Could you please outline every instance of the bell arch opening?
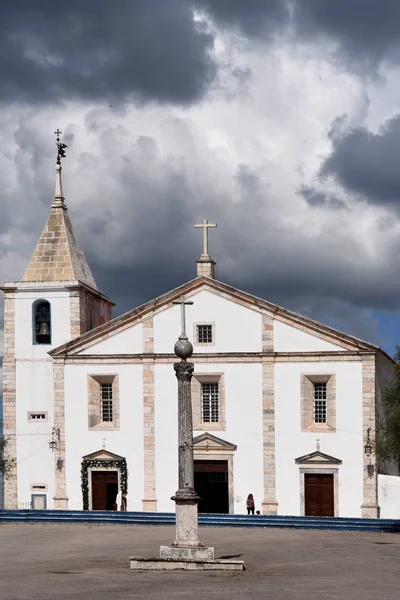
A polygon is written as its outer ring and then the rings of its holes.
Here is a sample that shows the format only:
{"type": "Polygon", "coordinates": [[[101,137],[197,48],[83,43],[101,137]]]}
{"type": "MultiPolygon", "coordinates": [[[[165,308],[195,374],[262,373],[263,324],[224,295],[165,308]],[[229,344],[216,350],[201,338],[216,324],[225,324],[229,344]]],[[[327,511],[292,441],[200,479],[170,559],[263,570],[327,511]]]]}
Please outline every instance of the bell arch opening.
{"type": "Polygon", "coordinates": [[[44,299],[39,299],[34,302],[32,307],[33,329],[33,344],[50,345],[51,343],[51,307],[50,302],[44,299]]]}

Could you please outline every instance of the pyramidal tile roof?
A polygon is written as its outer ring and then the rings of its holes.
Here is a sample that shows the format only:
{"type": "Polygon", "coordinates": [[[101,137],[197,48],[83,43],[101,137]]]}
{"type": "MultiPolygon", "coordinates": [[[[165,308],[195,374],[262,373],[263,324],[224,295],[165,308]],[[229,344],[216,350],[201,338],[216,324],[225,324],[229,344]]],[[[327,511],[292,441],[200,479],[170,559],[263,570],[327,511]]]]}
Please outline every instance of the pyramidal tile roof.
{"type": "Polygon", "coordinates": [[[58,163],[56,173],[56,187],[54,199],[48,219],[22,279],[22,281],[79,281],[93,288],[98,289],[85,256],[80,247],[67,212],[62,189],[61,172],[61,164],[58,163]]]}

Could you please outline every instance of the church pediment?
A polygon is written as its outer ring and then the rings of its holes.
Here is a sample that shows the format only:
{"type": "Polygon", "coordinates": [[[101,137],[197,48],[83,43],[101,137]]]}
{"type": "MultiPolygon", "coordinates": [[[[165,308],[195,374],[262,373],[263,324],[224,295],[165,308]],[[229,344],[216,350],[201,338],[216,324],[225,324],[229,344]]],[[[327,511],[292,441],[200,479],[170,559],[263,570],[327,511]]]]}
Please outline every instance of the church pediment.
{"type": "Polygon", "coordinates": [[[299,457],[295,459],[296,464],[306,464],[310,465],[315,464],[342,464],[342,460],[323,453],[319,451],[315,451],[315,452],[299,457]]]}
{"type": "Polygon", "coordinates": [[[95,460],[101,460],[120,461],[124,460],[124,457],[115,454],[104,449],[102,449],[95,452],[89,454],[82,457],[82,460],[86,461],[95,460]]]}
{"type": "Polygon", "coordinates": [[[193,438],[193,443],[194,451],[214,452],[223,451],[234,451],[237,449],[237,445],[231,443],[207,432],[204,433],[193,438]]]}
{"type": "MultiPolygon", "coordinates": [[[[51,351],[50,355],[55,357],[61,354],[64,358],[68,355],[91,354],[90,348],[101,341],[106,340],[142,322],[158,313],[171,307],[173,302],[184,295],[189,297],[203,290],[211,292],[224,299],[248,309],[265,314],[272,315],[275,320],[282,322],[283,334],[291,340],[293,336],[290,327],[303,331],[336,345],[343,350],[362,350],[375,351],[379,348],[330,327],[294,313],[278,306],[208,277],[199,277],[191,281],[96,328],[51,351]]],[[[127,345],[129,354],[141,354],[134,351],[134,345],[130,339],[127,345]]],[[[119,355],[128,353],[126,349],[115,353],[119,355]]],[[[334,350],[330,346],[318,349],[334,350]]]]}

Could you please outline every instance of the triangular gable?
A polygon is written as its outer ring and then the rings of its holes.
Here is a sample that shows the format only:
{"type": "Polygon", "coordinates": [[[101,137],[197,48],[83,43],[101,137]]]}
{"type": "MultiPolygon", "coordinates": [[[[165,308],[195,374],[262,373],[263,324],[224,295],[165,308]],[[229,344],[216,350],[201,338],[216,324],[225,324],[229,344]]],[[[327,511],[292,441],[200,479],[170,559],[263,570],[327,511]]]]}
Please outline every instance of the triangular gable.
{"type": "Polygon", "coordinates": [[[124,460],[124,457],[115,454],[104,449],[100,449],[102,450],[99,450],[89,454],[82,457],[82,460],[86,461],[93,460],[101,460],[120,461],[124,460]]]}
{"type": "Polygon", "coordinates": [[[307,465],[316,464],[342,464],[342,460],[336,458],[318,451],[313,452],[295,459],[296,464],[309,464],[307,465]]]}
{"type": "Polygon", "coordinates": [[[231,443],[207,432],[206,432],[193,438],[193,448],[197,451],[201,450],[208,451],[234,451],[237,449],[237,445],[231,443]]]}
{"type": "Polygon", "coordinates": [[[73,354],[87,348],[112,335],[148,318],[152,315],[171,306],[173,301],[184,295],[188,297],[203,289],[210,291],[257,312],[268,314],[281,321],[302,329],[338,345],[344,350],[378,351],[378,347],[363,341],[355,337],[341,332],[335,329],[302,316],[223,283],[203,276],[193,280],[104,324],[92,330],[49,352],[50,356],[73,354]]]}

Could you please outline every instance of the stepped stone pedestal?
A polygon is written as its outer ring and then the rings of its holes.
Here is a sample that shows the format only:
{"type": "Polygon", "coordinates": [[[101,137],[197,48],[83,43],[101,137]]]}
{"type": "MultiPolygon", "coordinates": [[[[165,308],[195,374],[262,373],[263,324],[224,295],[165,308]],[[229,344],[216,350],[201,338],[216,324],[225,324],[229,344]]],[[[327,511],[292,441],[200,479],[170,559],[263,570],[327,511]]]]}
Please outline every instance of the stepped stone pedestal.
{"type": "Polygon", "coordinates": [[[130,557],[130,570],[244,570],[244,561],[226,560],[214,560],[214,548],[203,546],[198,537],[198,503],[200,499],[194,488],[193,443],[192,409],[191,394],[191,381],[194,368],[194,363],[188,363],[186,359],[192,355],[193,348],[185,333],[185,319],[184,310],[185,304],[193,304],[182,298],[177,303],[181,304],[182,310],[182,333],[175,345],[175,353],[182,361],[173,365],[178,381],[178,449],[179,471],[179,487],[173,499],[176,505],[176,539],[168,546],[160,546],[160,558],[130,557]]]}

